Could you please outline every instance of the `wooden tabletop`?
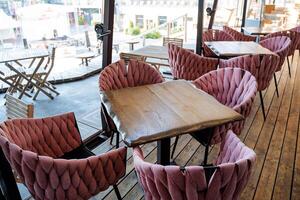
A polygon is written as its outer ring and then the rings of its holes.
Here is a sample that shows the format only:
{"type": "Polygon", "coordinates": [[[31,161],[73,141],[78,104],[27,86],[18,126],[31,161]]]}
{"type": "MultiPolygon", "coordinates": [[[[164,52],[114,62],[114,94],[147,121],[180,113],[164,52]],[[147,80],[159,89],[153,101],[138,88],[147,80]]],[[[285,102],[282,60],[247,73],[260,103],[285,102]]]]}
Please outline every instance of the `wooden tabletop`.
{"type": "Polygon", "coordinates": [[[276,54],[274,53],[268,49],[263,47],[259,44],[255,42],[250,42],[230,41],[213,41],[211,42],[205,42],[206,45],[219,57],[232,57],[253,54],[276,54]]]}
{"type": "Polygon", "coordinates": [[[132,44],[136,44],[141,42],[138,41],[128,41],[125,43],[132,44]]]}
{"type": "Polygon", "coordinates": [[[190,82],[178,80],[176,81],[170,81],[162,83],[109,91],[101,94],[101,100],[115,123],[123,139],[128,146],[134,146],[175,136],[223,124],[229,122],[243,119],[243,117],[232,109],[221,104],[216,99],[204,92],[196,88],[190,82]]]}
{"type": "Polygon", "coordinates": [[[289,30],[289,28],[280,26],[263,26],[259,27],[243,27],[244,32],[251,35],[265,35],[276,32],[287,30],[289,30]]]}
{"type": "Polygon", "coordinates": [[[92,58],[96,56],[96,53],[92,51],[89,51],[85,52],[76,54],[76,57],[79,58],[83,59],[88,58],[92,58]]]}
{"type": "Polygon", "coordinates": [[[139,49],[135,50],[131,52],[133,54],[143,56],[148,58],[152,58],[168,60],[168,48],[164,46],[157,46],[149,45],[151,46],[146,46],[139,49]]]}
{"type": "Polygon", "coordinates": [[[13,61],[17,61],[29,59],[46,57],[49,56],[49,52],[45,49],[41,49],[37,48],[38,49],[15,49],[0,51],[0,63],[4,63],[13,61]]]}

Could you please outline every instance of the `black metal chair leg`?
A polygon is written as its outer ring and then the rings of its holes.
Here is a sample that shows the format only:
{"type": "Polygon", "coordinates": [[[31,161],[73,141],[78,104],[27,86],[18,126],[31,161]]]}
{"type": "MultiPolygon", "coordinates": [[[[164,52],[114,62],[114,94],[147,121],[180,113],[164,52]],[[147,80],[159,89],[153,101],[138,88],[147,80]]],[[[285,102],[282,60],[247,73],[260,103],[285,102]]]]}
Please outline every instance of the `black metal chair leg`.
{"type": "Polygon", "coordinates": [[[171,159],[173,159],[173,158],[176,148],[179,138],[179,136],[176,136],[176,137],[172,151],[171,155],[171,159]]]}
{"type": "MultiPolygon", "coordinates": [[[[19,192],[12,170],[10,165],[6,159],[4,154],[1,148],[0,149],[0,188],[2,195],[2,196],[6,197],[4,199],[9,200],[20,200],[22,199],[19,192]]],[[[0,198],[1,199],[3,199],[4,198],[0,198]]]]}
{"type": "Polygon", "coordinates": [[[118,200],[122,200],[122,198],[119,191],[118,187],[115,185],[113,185],[114,190],[118,200]]]}
{"type": "Polygon", "coordinates": [[[279,97],[278,85],[276,75],[274,72],[274,79],[276,90],[277,97],[279,97]]]}
{"type": "Polygon", "coordinates": [[[116,133],[112,132],[110,142],[110,144],[111,146],[113,141],[114,135],[116,133]]]}
{"type": "Polygon", "coordinates": [[[118,132],[116,132],[116,148],[119,148],[119,139],[120,133],[118,132]]]}
{"type": "Polygon", "coordinates": [[[289,72],[289,76],[291,77],[291,68],[289,58],[287,57],[288,68],[289,72]]]}
{"type": "Polygon", "coordinates": [[[261,104],[263,114],[264,120],[266,120],[266,116],[265,112],[263,98],[262,93],[260,90],[259,93],[261,104]]]}

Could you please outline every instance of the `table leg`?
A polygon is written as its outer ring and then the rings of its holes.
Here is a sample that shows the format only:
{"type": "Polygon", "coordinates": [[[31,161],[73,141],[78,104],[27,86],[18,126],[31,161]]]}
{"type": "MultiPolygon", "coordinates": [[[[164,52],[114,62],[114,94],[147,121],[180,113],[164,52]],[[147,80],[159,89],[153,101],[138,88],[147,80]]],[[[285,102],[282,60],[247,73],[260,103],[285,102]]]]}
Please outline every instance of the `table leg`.
{"type": "Polygon", "coordinates": [[[32,82],[33,77],[37,72],[42,63],[43,63],[44,59],[43,57],[42,57],[36,68],[30,77],[23,89],[23,90],[19,96],[19,99],[21,99],[24,94],[26,91],[26,90],[28,87],[32,82]]]}
{"type": "Polygon", "coordinates": [[[213,136],[214,128],[208,128],[191,134],[195,139],[203,145],[205,146],[205,152],[203,161],[203,165],[205,166],[209,163],[207,163],[209,151],[209,147],[213,136]]]}
{"type": "Polygon", "coordinates": [[[129,44],[129,50],[132,51],[134,50],[134,45],[133,44],[129,44]]]}
{"type": "Polygon", "coordinates": [[[171,139],[169,138],[164,138],[166,139],[162,139],[158,141],[157,142],[157,164],[166,165],[170,165],[170,149],[171,139]]]}
{"type": "Polygon", "coordinates": [[[36,59],[35,57],[30,64],[28,68],[31,68],[33,65],[36,59]]]}
{"type": "Polygon", "coordinates": [[[85,58],[85,65],[88,66],[88,58],[85,58]]]}

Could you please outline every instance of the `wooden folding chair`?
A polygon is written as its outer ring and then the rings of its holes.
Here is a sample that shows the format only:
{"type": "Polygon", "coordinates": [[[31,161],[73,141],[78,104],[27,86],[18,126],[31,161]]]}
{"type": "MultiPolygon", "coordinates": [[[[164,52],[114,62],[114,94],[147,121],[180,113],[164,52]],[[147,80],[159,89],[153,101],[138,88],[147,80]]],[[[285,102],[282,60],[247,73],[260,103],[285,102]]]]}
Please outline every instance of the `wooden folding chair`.
{"type": "MultiPolygon", "coordinates": [[[[61,94],[55,90],[57,88],[48,81],[47,80],[54,66],[55,54],[56,48],[54,47],[50,47],[49,51],[50,53],[47,61],[45,66],[40,68],[40,69],[33,77],[33,82],[34,80],[37,86],[33,89],[36,89],[36,92],[33,98],[35,101],[38,95],[41,90],[41,88],[45,88],[49,90],[50,92],[51,93],[46,94],[49,98],[53,99],[51,92],[52,92],[56,94],[57,95],[61,94]]],[[[32,75],[27,73],[28,77],[29,76],[32,75]]]]}
{"type": "MultiPolygon", "coordinates": [[[[11,74],[0,71],[0,81],[1,81],[8,85],[8,88],[6,92],[8,94],[12,94],[18,91],[21,92],[23,91],[22,78],[22,77],[17,74],[12,72],[11,74]]],[[[29,97],[31,97],[31,95],[25,91],[24,94],[29,97]]]]}
{"type": "Polygon", "coordinates": [[[177,38],[175,38],[163,37],[163,46],[166,46],[167,47],[169,43],[170,43],[182,48],[183,46],[183,39],[177,38]]]}
{"type": "Polygon", "coordinates": [[[8,119],[23,118],[33,118],[34,116],[34,107],[33,103],[30,103],[23,100],[17,98],[10,94],[6,94],[5,96],[6,102],[5,104],[6,108],[6,115],[8,119]]]}
{"type": "Polygon", "coordinates": [[[138,55],[129,53],[124,53],[122,52],[118,55],[121,57],[119,58],[124,60],[126,65],[128,64],[130,59],[134,59],[136,60],[145,62],[145,59],[147,59],[143,56],[138,55]]]}

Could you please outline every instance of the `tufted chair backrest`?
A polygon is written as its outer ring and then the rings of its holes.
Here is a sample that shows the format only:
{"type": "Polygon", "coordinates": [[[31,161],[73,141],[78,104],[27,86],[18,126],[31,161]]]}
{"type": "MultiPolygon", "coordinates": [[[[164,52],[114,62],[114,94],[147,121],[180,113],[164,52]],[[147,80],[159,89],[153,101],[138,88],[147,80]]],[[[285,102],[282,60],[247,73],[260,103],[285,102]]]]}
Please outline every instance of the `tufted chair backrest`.
{"type": "Polygon", "coordinates": [[[256,156],[254,151],[245,146],[232,131],[229,131],[221,146],[221,149],[216,163],[216,168],[211,177],[207,180],[205,173],[205,167],[199,166],[188,166],[183,170],[178,166],[164,166],[145,162],[142,151],[139,147],[135,147],[133,156],[135,169],[139,178],[139,181],[143,188],[145,193],[145,199],[147,200],[151,199],[156,200],[160,199],[169,200],[191,200],[198,199],[209,200],[214,199],[233,200],[237,199],[249,180],[256,156]]]}
{"type": "Polygon", "coordinates": [[[38,119],[17,119],[9,120],[1,124],[0,125],[0,135],[4,136],[11,142],[17,145],[22,149],[30,151],[35,152],[40,155],[56,158],[61,156],[65,153],[70,151],[78,147],[82,144],[81,138],[78,129],[75,118],[74,113],[67,113],[65,114],[56,116],[38,119]]]}
{"type": "Polygon", "coordinates": [[[229,67],[234,67],[241,68],[248,71],[256,78],[258,85],[258,91],[261,91],[268,87],[275,72],[277,68],[279,61],[279,56],[269,54],[271,55],[251,55],[241,56],[229,59],[230,60],[220,60],[219,66],[220,68],[229,67]]]}
{"type": "MultiPolygon", "coordinates": [[[[242,115],[245,118],[249,116],[252,106],[257,90],[257,83],[255,77],[249,72],[245,70],[238,68],[222,68],[210,72],[202,76],[194,81],[193,84],[198,88],[202,90],[216,98],[219,102],[231,108],[242,115]]],[[[218,126],[214,128],[214,133],[211,144],[215,144],[221,142],[227,131],[231,129],[238,135],[240,134],[244,126],[244,120],[243,120],[231,123],[228,123],[224,125],[218,126]]]]}
{"type": "Polygon", "coordinates": [[[291,45],[291,41],[289,37],[285,36],[276,36],[278,37],[273,37],[260,41],[260,46],[261,45],[266,48],[277,54],[280,58],[276,71],[280,71],[284,63],[285,59],[289,52],[289,49],[291,45]]]}
{"type": "MultiPolygon", "coordinates": [[[[300,26],[296,26],[298,27],[295,27],[289,30],[294,31],[300,33],[300,26]]],[[[299,42],[296,48],[298,50],[300,50],[300,42],[299,42]]]]}
{"type": "Polygon", "coordinates": [[[120,60],[120,61],[113,63],[108,66],[100,73],[99,80],[99,85],[100,91],[104,91],[113,90],[129,87],[141,86],[142,85],[160,83],[164,81],[162,75],[153,67],[141,61],[135,60],[130,60],[128,66],[126,67],[124,60],[120,60]]]}
{"type": "Polygon", "coordinates": [[[221,30],[212,29],[205,31],[203,34],[203,41],[234,41],[234,38],[230,35],[224,31],[221,30]]]}
{"type": "Polygon", "coordinates": [[[171,70],[173,77],[177,79],[194,80],[206,73],[217,68],[218,64],[218,59],[205,57],[200,56],[188,50],[179,47],[173,44],[169,44],[168,47],[169,62],[171,70]]]}
{"type": "Polygon", "coordinates": [[[286,30],[288,31],[282,31],[269,34],[262,38],[261,41],[265,40],[269,38],[280,36],[285,36],[290,38],[291,42],[291,43],[288,54],[286,55],[290,56],[293,55],[296,49],[300,43],[300,32],[292,31],[286,30]]]}
{"type": "Polygon", "coordinates": [[[232,36],[221,30],[217,30],[211,29],[206,31],[205,31],[202,36],[203,44],[204,56],[210,57],[214,57],[215,55],[204,42],[211,41],[234,41],[234,38],[232,36]]]}
{"type": "Polygon", "coordinates": [[[223,31],[230,35],[235,39],[233,40],[240,41],[254,41],[254,42],[256,41],[256,37],[254,36],[246,35],[238,31],[237,31],[234,29],[227,26],[223,26],[223,31]]]}
{"type": "MultiPolygon", "coordinates": [[[[238,107],[241,104],[248,100],[253,100],[256,93],[257,87],[257,83],[255,77],[249,72],[245,70],[237,68],[224,68],[215,70],[208,73],[195,80],[193,83],[196,87],[215,97],[222,104],[232,108],[238,107]]],[[[249,112],[245,113],[243,112],[244,116],[248,116],[249,112]]]]}
{"type": "Polygon", "coordinates": [[[7,160],[20,179],[27,187],[34,199],[39,200],[46,200],[55,199],[59,200],[72,199],[88,199],[101,191],[105,190],[111,185],[115,185],[121,177],[125,176],[126,170],[126,148],[121,148],[101,155],[89,157],[85,159],[75,159],[69,160],[57,158],[81,145],[81,141],[73,112],[66,114],[42,119],[10,120],[0,125],[0,146],[7,160]]]}

